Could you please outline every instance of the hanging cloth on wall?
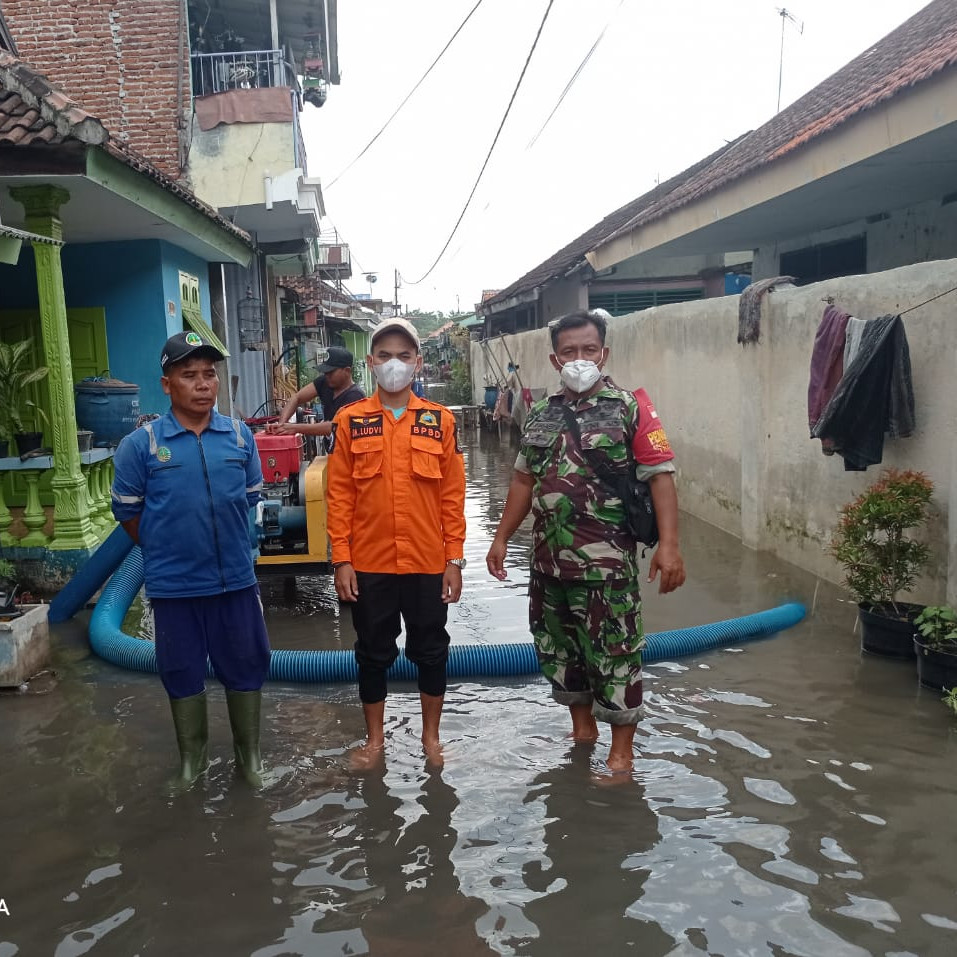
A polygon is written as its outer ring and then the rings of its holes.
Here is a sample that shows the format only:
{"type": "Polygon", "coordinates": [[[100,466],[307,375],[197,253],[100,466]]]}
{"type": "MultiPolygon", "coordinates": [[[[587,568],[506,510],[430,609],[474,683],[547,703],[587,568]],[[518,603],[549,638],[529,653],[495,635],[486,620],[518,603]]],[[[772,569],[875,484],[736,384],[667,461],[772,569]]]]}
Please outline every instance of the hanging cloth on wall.
{"type": "Polygon", "coordinates": [[[778,276],[770,278],[759,280],[749,285],[741,294],[739,300],[739,324],[737,342],[744,344],[758,342],[760,335],[761,306],[764,295],[774,289],[778,285],[794,282],[794,277],[788,276],[778,276]]]}
{"type": "Polygon", "coordinates": [[[846,341],[846,329],[850,315],[830,303],[825,309],[815,336],[811,359],[808,393],[808,415],[809,429],[814,429],[844,373],[844,356],[846,341]]]}
{"type": "Polygon", "coordinates": [[[864,329],[866,325],[866,321],[852,317],[848,321],[846,331],[846,339],[843,362],[843,368],[846,369],[850,367],[859,350],[864,329]]]}
{"type": "Polygon", "coordinates": [[[889,315],[865,322],[857,355],[844,373],[831,399],[811,433],[812,437],[828,441],[832,451],[844,457],[846,471],[861,471],[882,461],[884,434],[897,438],[911,435],[915,427],[915,410],[909,350],[903,322],[899,315],[889,315]]]}

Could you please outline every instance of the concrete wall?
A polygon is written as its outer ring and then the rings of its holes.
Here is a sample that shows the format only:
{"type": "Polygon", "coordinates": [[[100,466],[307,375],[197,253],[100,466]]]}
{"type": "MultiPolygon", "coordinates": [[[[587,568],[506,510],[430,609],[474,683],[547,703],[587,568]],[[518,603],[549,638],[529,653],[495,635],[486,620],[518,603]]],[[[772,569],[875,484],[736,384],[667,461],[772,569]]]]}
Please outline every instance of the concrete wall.
{"type": "MultiPolygon", "coordinates": [[[[763,307],[760,343],[746,348],[736,343],[738,296],[672,305],[615,319],[609,326],[610,374],[622,387],[644,386],[653,397],[676,452],[681,507],[735,535],[750,547],[766,550],[830,580],[840,581],[841,570],[825,551],[840,507],[878,477],[879,467],[863,473],[846,473],[841,458],[822,456],[819,443],[808,438],[807,391],[810,355],[827,294],[851,314],[864,319],[901,311],[957,286],[957,259],[913,265],[867,276],[847,277],[770,294],[763,307]]],[[[957,600],[957,344],[956,291],[904,317],[911,354],[918,427],[913,437],[885,442],[883,465],[924,470],[935,483],[934,516],[926,533],[934,555],[929,573],[914,592],[918,601],[957,600]]],[[[548,361],[548,330],[539,330],[506,339],[526,387],[556,389],[558,380],[548,361]]],[[[474,401],[481,402],[486,364],[480,344],[472,343],[474,401]]],[[[502,341],[489,345],[504,366],[507,359],[502,341]]]]}
{"type": "Polygon", "coordinates": [[[294,131],[292,123],[247,123],[221,124],[208,131],[200,130],[198,122],[194,122],[189,161],[189,176],[192,189],[197,196],[216,208],[243,206],[264,206],[266,201],[264,175],[277,176],[295,167],[294,131]]]}

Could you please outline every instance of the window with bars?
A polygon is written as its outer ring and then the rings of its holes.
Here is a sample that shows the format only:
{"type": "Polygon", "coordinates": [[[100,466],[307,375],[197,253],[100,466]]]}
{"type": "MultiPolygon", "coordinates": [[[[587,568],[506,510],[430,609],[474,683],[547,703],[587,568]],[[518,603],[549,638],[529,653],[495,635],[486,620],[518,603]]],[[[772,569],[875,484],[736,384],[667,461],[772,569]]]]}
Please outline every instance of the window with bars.
{"type": "Polygon", "coordinates": [[[841,276],[863,274],[867,272],[867,255],[866,234],[845,240],[808,247],[780,254],[780,275],[796,276],[796,285],[803,285],[841,276]]]}
{"type": "Polygon", "coordinates": [[[701,299],[704,295],[703,287],[695,288],[674,288],[658,289],[646,288],[612,292],[589,292],[589,309],[603,308],[615,317],[657,306],[701,299]]]}

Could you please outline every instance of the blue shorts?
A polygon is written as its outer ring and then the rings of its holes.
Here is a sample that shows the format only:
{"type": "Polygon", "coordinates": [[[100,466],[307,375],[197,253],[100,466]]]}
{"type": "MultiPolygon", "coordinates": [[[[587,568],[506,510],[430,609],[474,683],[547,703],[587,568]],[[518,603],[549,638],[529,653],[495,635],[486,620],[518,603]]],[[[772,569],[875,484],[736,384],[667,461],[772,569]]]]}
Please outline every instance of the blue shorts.
{"type": "Polygon", "coordinates": [[[154,614],[156,657],[161,679],[170,698],[182,698],[198,694],[204,691],[208,657],[216,676],[228,690],[253,691],[261,688],[269,668],[270,652],[258,584],[247,588],[212,596],[150,599],[154,614]]]}

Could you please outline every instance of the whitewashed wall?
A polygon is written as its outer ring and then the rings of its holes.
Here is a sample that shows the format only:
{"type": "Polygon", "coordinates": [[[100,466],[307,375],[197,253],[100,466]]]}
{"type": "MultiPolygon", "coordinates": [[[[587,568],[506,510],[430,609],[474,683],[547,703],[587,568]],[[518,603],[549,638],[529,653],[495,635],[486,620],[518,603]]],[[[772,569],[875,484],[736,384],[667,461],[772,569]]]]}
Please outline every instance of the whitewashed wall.
{"type": "MultiPolygon", "coordinates": [[[[825,551],[839,508],[878,476],[880,466],[861,473],[845,473],[840,457],[823,457],[819,443],[808,438],[807,385],[813,339],[825,305],[822,297],[833,296],[836,304],[861,319],[898,312],[957,286],[957,259],[919,264],[872,275],[840,278],[801,288],[775,290],[764,303],[760,343],[745,347],[736,343],[738,296],[661,307],[613,320],[609,326],[610,374],[621,386],[646,388],[653,398],[676,451],[681,508],[739,537],[749,547],[766,550],[832,581],[840,581],[841,571],[825,551]]],[[[932,567],[915,592],[917,600],[957,602],[957,296],[955,292],[904,316],[911,354],[917,410],[917,432],[910,438],[885,442],[883,465],[923,469],[935,483],[935,515],[926,534],[935,552],[932,567]]],[[[556,389],[559,378],[548,362],[550,347],[547,329],[493,341],[489,346],[504,367],[508,361],[506,342],[526,387],[556,389]]],[[[481,344],[471,344],[475,401],[482,403],[487,360],[481,344]]]]}

